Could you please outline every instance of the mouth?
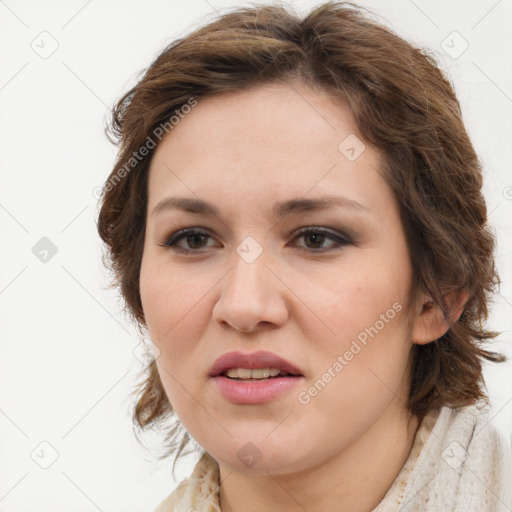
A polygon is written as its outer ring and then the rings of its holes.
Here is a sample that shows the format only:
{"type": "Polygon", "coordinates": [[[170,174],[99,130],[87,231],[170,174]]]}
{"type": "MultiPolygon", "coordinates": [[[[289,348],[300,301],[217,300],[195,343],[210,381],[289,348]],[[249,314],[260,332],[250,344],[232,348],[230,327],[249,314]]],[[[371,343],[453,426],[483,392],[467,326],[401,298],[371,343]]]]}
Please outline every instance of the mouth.
{"type": "Polygon", "coordinates": [[[217,359],[212,366],[208,375],[210,377],[214,377],[223,375],[231,379],[269,379],[281,377],[298,376],[304,376],[304,372],[292,363],[281,357],[271,352],[265,351],[261,351],[250,353],[245,353],[238,351],[232,351],[224,354],[217,359]]]}
{"type": "Polygon", "coordinates": [[[239,405],[255,405],[270,402],[284,395],[304,379],[304,372],[288,361],[270,352],[261,352],[245,354],[240,352],[232,352],[225,354],[216,360],[210,371],[209,376],[220,394],[229,402],[239,405]]]}
{"type": "Polygon", "coordinates": [[[264,381],[274,379],[292,377],[299,377],[303,375],[299,374],[294,374],[278,368],[259,368],[255,369],[241,368],[232,368],[219,374],[231,380],[252,382],[255,381],[264,381]]]}

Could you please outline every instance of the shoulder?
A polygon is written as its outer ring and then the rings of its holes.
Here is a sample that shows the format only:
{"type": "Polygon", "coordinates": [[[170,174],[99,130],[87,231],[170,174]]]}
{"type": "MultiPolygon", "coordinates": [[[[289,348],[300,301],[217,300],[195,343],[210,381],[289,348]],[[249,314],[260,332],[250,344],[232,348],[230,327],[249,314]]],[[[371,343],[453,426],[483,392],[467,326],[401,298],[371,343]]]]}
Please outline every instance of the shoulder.
{"type": "Polygon", "coordinates": [[[441,454],[444,461],[448,462],[451,456],[457,459],[451,465],[462,465],[465,461],[479,463],[499,454],[504,462],[509,462],[512,455],[509,442],[501,431],[492,422],[493,418],[489,407],[481,403],[457,409],[442,407],[437,421],[432,432],[433,439],[431,441],[432,448],[436,447],[442,450],[441,454]]]}
{"type": "Polygon", "coordinates": [[[154,512],[187,512],[191,510],[199,512],[220,512],[218,493],[219,489],[219,484],[218,463],[206,452],[204,452],[194,468],[191,475],[187,478],[179,483],[172,493],[158,505],[154,512]]]}
{"type": "Polygon", "coordinates": [[[404,503],[411,499],[422,504],[432,504],[418,510],[429,510],[429,506],[449,506],[451,510],[477,511],[481,510],[498,511],[503,502],[512,507],[512,451],[509,443],[502,432],[498,430],[492,422],[489,407],[482,403],[455,409],[447,407],[441,407],[436,421],[421,451],[404,494],[404,503]]]}
{"type": "Polygon", "coordinates": [[[155,512],[169,512],[174,511],[174,506],[175,502],[173,498],[173,496],[174,490],[167,498],[160,503],[154,511],[155,512]]]}

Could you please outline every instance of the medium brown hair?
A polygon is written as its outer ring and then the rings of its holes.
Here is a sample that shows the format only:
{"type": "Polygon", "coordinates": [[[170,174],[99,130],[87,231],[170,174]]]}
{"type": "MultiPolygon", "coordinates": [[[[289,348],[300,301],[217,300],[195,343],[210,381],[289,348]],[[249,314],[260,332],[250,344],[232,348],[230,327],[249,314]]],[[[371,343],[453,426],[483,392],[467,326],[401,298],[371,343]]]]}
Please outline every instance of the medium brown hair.
{"type": "MultiPolygon", "coordinates": [[[[108,249],[108,262],[130,315],[140,327],[145,325],[139,287],[139,277],[145,233],[148,171],[154,149],[135,163],[130,160],[159,128],[191,100],[253,86],[297,79],[315,89],[328,91],[333,98],[348,105],[362,137],[380,151],[384,163],[381,171],[397,198],[411,256],[415,290],[425,290],[448,316],[450,309],[442,295],[468,293],[463,313],[442,337],[425,345],[413,345],[408,409],[420,418],[433,408],[443,405],[456,408],[487,399],[482,373],[482,360],[505,361],[503,355],[483,349],[483,343],[499,334],[485,329],[488,302],[499,283],[494,261],[495,238],[487,224],[487,211],[482,191],[482,168],[463,123],[460,106],[452,87],[427,50],[415,47],[366,15],[361,8],[349,2],[327,2],[302,17],[281,5],[254,5],[229,12],[171,44],[152,63],[138,83],[115,104],[108,134],[119,144],[118,158],[103,192],[97,230],[108,249]]],[[[133,414],[134,425],[143,429],[165,425],[168,454],[176,452],[175,462],[191,437],[179,426],[153,360],[145,370],[133,414]]]]}

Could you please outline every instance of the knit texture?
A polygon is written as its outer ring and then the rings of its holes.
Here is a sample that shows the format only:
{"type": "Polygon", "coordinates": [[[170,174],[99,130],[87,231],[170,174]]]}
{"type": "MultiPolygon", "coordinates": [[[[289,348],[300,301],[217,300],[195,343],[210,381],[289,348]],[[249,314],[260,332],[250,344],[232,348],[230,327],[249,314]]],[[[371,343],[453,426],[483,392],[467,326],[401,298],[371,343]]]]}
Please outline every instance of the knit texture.
{"type": "MultiPolygon", "coordinates": [[[[444,407],[429,412],[419,426],[409,457],[379,505],[370,512],[512,512],[512,451],[510,445],[501,432],[492,425],[488,408],[480,403],[472,406],[456,409],[444,407]]],[[[190,477],[181,482],[167,498],[156,508],[154,512],[221,512],[219,494],[219,478],[218,463],[205,451],[194,468],[190,477]]]]}

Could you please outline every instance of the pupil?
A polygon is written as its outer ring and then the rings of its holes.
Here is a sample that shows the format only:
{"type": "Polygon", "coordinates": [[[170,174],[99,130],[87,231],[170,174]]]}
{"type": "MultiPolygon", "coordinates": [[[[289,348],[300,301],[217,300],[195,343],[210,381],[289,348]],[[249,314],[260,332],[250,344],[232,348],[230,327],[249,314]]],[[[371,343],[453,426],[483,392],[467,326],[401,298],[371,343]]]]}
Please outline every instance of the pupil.
{"type": "MultiPolygon", "coordinates": [[[[194,241],[197,241],[197,239],[203,239],[204,242],[205,235],[193,234],[192,235],[188,235],[187,240],[188,245],[194,248],[199,248],[195,246],[194,245],[194,241]]],[[[200,246],[200,241],[199,244],[200,246]]]]}
{"type": "Polygon", "coordinates": [[[320,234],[309,234],[305,237],[308,238],[312,238],[315,240],[316,238],[316,242],[314,241],[313,240],[313,245],[318,246],[316,245],[321,245],[324,235],[320,234]],[[318,239],[319,237],[319,241],[318,239]]]}

